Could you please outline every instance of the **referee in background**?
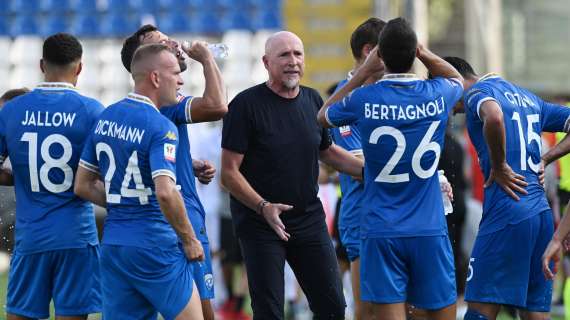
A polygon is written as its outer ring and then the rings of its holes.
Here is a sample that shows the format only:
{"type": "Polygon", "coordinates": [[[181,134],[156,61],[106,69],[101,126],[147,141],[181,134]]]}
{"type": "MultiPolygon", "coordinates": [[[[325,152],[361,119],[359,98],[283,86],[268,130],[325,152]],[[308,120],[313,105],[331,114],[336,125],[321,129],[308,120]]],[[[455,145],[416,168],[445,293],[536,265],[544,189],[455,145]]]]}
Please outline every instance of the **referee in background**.
{"type": "Polygon", "coordinates": [[[323,207],[317,196],[318,184],[319,159],[336,169],[354,176],[361,176],[363,162],[346,151],[332,144],[327,131],[317,124],[316,115],[323,102],[316,90],[299,85],[304,71],[304,51],[302,41],[293,33],[282,31],[272,35],[266,42],[263,60],[269,76],[269,81],[250,88],[238,94],[230,104],[229,111],[225,117],[222,138],[222,182],[231,194],[231,209],[235,230],[241,246],[247,270],[254,320],[284,319],[284,265],[286,260],[290,264],[307,298],[315,319],[344,319],[345,304],[339,270],[333,246],[327,231],[323,207]]]}

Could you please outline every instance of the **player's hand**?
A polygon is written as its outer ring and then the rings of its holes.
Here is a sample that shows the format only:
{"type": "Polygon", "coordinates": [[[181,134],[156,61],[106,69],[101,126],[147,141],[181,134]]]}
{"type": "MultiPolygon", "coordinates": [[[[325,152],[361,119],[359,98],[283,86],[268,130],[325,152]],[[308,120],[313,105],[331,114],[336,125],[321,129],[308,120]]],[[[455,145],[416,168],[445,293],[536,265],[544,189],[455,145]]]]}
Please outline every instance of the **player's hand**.
{"type": "Polygon", "coordinates": [[[542,257],[542,266],[543,272],[546,278],[547,279],[552,280],[557,272],[558,265],[560,260],[560,256],[562,247],[560,241],[553,238],[549,243],[542,257]],[[552,271],[550,268],[551,260],[554,263],[552,271]]]}
{"type": "Polygon", "coordinates": [[[277,203],[270,203],[265,206],[261,208],[261,213],[265,220],[279,237],[281,239],[284,241],[288,241],[290,234],[286,233],[285,226],[279,216],[285,211],[292,210],[293,206],[277,203]]]}
{"type": "Polygon", "coordinates": [[[359,71],[364,73],[367,78],[376,74],[383,73],[385,69],[384,61],[378,56],[378,46],[375,46],[369,53],[365,61],[359,69],[359,71]]]}
{"type": "Polygon", "coordinates": [[[484,188],[488,187],[494,182],[498,184],[507,194],[517,201],[521,200],[519,197],[515,192],[515,191],[522,194],[527,194],[527,191],[524,189],[528,184],[523,176],[514,172],[510,166],[505,162],[500,168],[491,168],[489,177],[485,183],[484,188]]]}
{"type": "Polygon", "coordinates": [[[452,202],[453,200],[453,190],[451,184],[448,182],[443,182],[445,183],[440,183],[440,186],[441,192],[447,195],[452,202]]]}
{"type": "Polygon", "coordinates": [[[189,243],[183,243],[183,249],[184,253],[189,260],[194,261],[203,261],[204,259],[204,251],[201,243],[197,238],[193,238],[189,243]]]}
{"type": "Polygon", "coordinates": [[[207,160],[193,160],[192,163],[195,175],[199,182],[203,184],[208,184],[212,181],[215,176],[216,170],[212,163],[207,160]]]}
{"type": "Polygon", "coordinates": [[[214,60],[213,56],[211,52],[208,48],[208,43],[204,41],[193,41],[190,47],[183,47],[184,52],[192,59],[197,61],[202,64],[210,60],[214,60]]]}
{"type": "Polygon", "coordinates": [[[543,160],[541,160],[539,166],[538,175],[539,173],[539,180],[540,184],[544,187],[545,179],[545,165],[543,160]]]}

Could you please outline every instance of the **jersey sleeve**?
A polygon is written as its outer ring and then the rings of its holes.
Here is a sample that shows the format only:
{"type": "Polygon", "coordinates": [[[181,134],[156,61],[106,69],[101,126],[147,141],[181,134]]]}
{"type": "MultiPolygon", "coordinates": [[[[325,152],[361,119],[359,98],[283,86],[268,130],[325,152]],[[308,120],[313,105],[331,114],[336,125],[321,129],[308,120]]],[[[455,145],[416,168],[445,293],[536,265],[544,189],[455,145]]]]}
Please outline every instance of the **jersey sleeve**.
{"type": "Polygon", "coordinates": [[[351,124],[357,121],[361,117],[363,108],[361,104],[359,104],[359,91],[363,89],[358,88],[354,90],[341,100],[330,105],[325,114],[326,119],[329,124],[330,125],[335,127],[347,125],[351,124]]]}
{"type": "Polygon", "coordinates": [[[465,98],[465,108],[466,113],[469,113],[481,121],[480,114],[480,108],[483,103],[487,101],[494,101],[498,103],[492,94],[490,90],[484,87],[480,86],[474,86],[466,93],[465,98]]]}
{"type": "Polygon", "coordinates": [[[463,83],[459,79],[455,78],[449,78],[437,77],[431,80],[427,80],[432,82],[436,91],[441,93],[445,103],[448,114],[452,110],[455,104],[461,99],[463,92],[463,83]]]}
{"type": "Polygon", "coordinates": [[[0,111],[0,168],[8,156],[8,153],[6,137],[6,123],[5,118],[7,113],[5,108],[1,110],[0,111]]]}
{"type": "Polygon", "coordinates": [[[348,126],[344,126],[336,128],[331,128],[331,133],[334,138],[335,144],[355,155],[362,155],[363,153],[360,137],[360,134],[356,124],[348,126]]]}
{"type": "Polygon", "coordinates": [[[160,108],[160,112],[167,118],[172,121],[175,125],[188,124],[192,123],[191,114],[191,107],[192,101],[194,97],[190,96],[187,96],[182,99],[176,104],[172,106],[168,106],[160,108]]]}
{"type": "Polygon", "coordinates": [[[540,99],[541,104],[541,123],[542,131],[547,132],[569,132],[570,128],[570,107],[555,104],[544,101],[540,99]]]}
{"type": "Polygon", "coordinates": [[[252,122],[253,120],[249,114],[246,101],[238,96],[231,101],[229,105],[229,110],[223,119],[222,140],[222,148],[230,150],[244,155],[248,149],[251,138],[253,134],[253,126],[252,122]]]}
{"type": "Polygon", "coordinates": [[[176,153],[178,146],[178,131],[174,124],[163,118],[164,121],[159,125],[150,143],[149,160],[152,178],[164,175],[169,177],[176,181],[176,153]]]}
{"type": "Polygon", "coordinates": [[[94,173],[99,173],[99,163],[97,158],[96,147],[94,144],[94,127],[93,129],[87,138],[79,161],[79,166],[85,169],[94,173]]]}

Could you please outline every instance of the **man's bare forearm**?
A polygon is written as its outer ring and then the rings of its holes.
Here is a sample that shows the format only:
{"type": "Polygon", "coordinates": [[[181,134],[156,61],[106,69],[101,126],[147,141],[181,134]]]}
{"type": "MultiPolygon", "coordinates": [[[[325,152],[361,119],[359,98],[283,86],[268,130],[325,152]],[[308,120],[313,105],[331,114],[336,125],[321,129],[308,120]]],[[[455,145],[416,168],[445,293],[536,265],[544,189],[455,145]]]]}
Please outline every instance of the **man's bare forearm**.
{"type": "Polygon", "coordinates": [[[257,211],[257,207],[262,200],[264,200],[251,186],[239,170],[234,170],[229,169],[222,171],[222,183],[232,196],[251,209],[257,211]]]}
{"type": "Polygon", "coordinates": [[[13,176],[12,173],[11,169],[7,168],[1,168],[0,171],[0,185],[7,186],[13,186],[14,184],[13,176]]]}
{"type": "Polygon", "coordinates": [[[558,143],[546,153],[541,157],[544,162],[545,166],[562,157],[570,152],[570,139],[569,134],[565,134],[567,135],[558,143]]]}
{"type": "Polygon", "coordinates": [[[347,151],[333,144],[328,149],[321,151],[320,156],[320,160],[339,171],[350,175],[358,178],[362,178],[362,169],[364,165],[364,161],[360,158],[353,155],[347,151]]]}
{"type": "Polygon", "coordinates": [[[190,243],[194,239],[196,239],[196,234],[188,218],[183,200],[174,183],[159,187],[169,189],[157,191],[157,198],[159,202],[161,210],[169,224],[171,225],[181,241],[186,244],[190,243]]]}
{"type": "Polygon", "coordinates": [[[193,122],[214,121],[221,119],[227,112],[227,96],[221,72],[214,60],[212,59],[202,64],[205,81],[205,89],[201,99],[203,100],[199,107],[202,110],[196,110],[199,112],[193,112],[193,122]]]}

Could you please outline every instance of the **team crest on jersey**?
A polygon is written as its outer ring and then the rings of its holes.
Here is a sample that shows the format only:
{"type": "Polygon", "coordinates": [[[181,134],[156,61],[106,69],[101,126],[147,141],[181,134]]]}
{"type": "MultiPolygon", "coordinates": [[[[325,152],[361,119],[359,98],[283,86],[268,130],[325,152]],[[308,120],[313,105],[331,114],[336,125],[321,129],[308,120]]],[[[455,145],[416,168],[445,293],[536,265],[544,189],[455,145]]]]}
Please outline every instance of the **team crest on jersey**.
{"type": "Polygon", "coordinates": [[[168,132],[165,137],[170,140],[175,140],[173,141],[177,140],[176,134],[173,132],[172,131],[168,131],[168,132]]]}
{"type": "Polygon", "coordinates": [[[176,156],[176,146],[172,144],[166,143],[164,145],[164,156],[166,160],[171,162],[175,162],[176,156]]]}
{"type": "Polygon", "coordinates": [[[339,131],[342,137],[346,137],[351,135],[351,131],[350,126],[346,125],[348,126],[343,126],[339,127],[339,131]]]}
{"type": "Polygon", "coordinates": [[[214,283],[213,280],[213,275],[211,273],[204,275],[204,282],[208,290],[212,290],[213,288],[214,283]]]}

